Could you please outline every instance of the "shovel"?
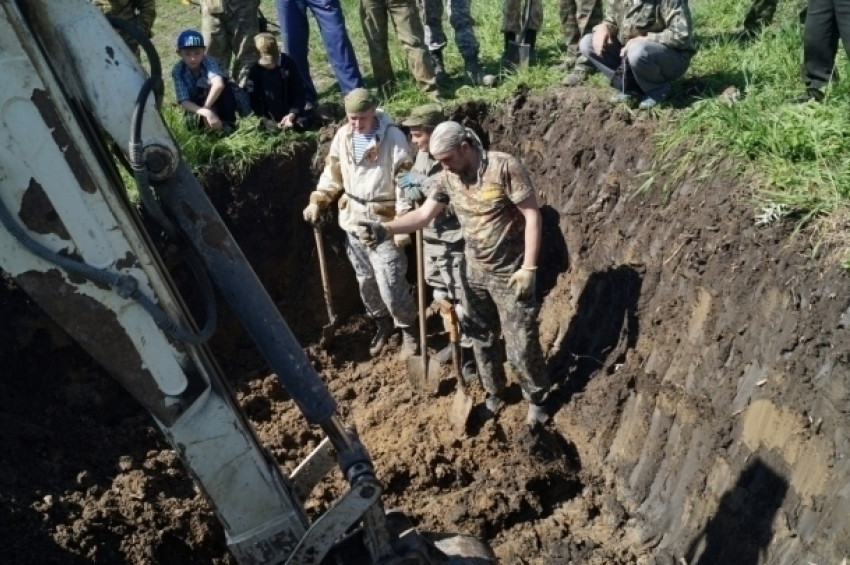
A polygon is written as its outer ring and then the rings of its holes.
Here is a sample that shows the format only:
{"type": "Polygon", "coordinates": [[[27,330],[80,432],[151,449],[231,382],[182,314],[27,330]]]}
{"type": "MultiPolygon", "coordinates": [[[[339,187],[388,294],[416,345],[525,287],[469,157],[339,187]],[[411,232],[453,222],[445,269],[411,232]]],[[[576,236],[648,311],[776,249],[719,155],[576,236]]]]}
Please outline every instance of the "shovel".
{"type": "Polygon", "coordinates": [[[459,338],[459,322],[454,305],[444,299],[440,306],[440,311],[449,332],[452,351],[453,363],[458,385],[449,414],[449,421],[458,431],[465,432],[467,421],[473,406],[473,399],[468,390],[461,368],[461,352],[459,338]]]}
{"type": "Polygon", "coordinates": [[[424,248],[422,230],[417,230],[416,235],[417,284],[418,294],[418,299],[420,343],[421,356],[412,356],[408,358],[407,363],[409,380],[415,391],[420,393],[427,388],[430,394],[436,394],[439,387],[439,374],[440,368],[438,364],[428,358],[426,334],[425,303],[424,260],[424,248]]]}
{"type": "Polygon", "coordinates": [[[314,231],[323,287],[324,297],[328,313],[329,323],[322,328],[322,337],[320,341],[320,348],[327,349],[332,342],[335,334],[336,322],[336,317],[333,313],[331,292],[327,270],[321,230],[318,226],[314,226],[314,231]]]}
{"type": "Polygon", "coordinates": [[[506,48],[505,57],[506,62],[514,66],[524,70],[528,68],[530,57],[530,45],[526,43],[526,34],[531,12],[531,0],[526,0],[524,7],[522,27],[516,41],[509,41],[506,48]]]}

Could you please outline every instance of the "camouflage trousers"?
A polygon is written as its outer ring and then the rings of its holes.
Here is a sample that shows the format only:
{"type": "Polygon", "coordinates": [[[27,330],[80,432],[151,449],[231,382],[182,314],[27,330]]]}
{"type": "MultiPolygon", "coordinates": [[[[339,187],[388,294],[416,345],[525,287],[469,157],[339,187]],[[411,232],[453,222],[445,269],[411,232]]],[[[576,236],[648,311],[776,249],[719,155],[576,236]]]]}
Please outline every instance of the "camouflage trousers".
{"type": "Polygon", "coordinates": [[[417,318],[417,310],[406,278],[407,266],[407,258],[403,250],[396,247],[392,240],[382,242],[375,250],[368,249],[354,234],[346,233],[346,252],[357,277],[361,297],[367,312],[373,318],[392,316],[397,327],[407,327],[413,325],[417,318]]]}
{"type": "Polygon", "coordinates": [[[212,14],[206,4],[202,2],[202,31],[208,49],[206,53],[217,62],[223,71],[243,86],[249,71],[259,58],[254,42],[254,36],[259,33],[259,0],[223,0],[224,12],[212,14]]]}
{"type": "Polygon", "coordinates": [[[500,395],[507,383],[504,366],[505,357],[509,367],[518,379],[525,400],[537,404],[542,403],[549,394],[550,382],[545,369],[542,350],[539,342],[537,317],[540,306],[536,299],[525,302],[516,299],[514,290],[507,287],[509,277],[487,273],[475,265],[472,260],[467,260],[467,267],[462,278],[465,316],[464,330],[472,340],[479,375],[483,387],[489,394],[500,395]],[[497,330],[500,326],[504,343],[504,354],[500,346],[497,330]]]}
{"type": "Polygon", "coordinates": [[[410,72],[427,93],[438,92],[432,59],[425,43],[423,26],[415,0],[360,0],[360,7],[362,27],[369,51],[374,79],[380,88],[390,87],[395,81],[388,45],[388,26],[391,19],[398,38],[406,54],[410,72]]]}
{"type": "MultiPolygon", "coordinates": [[[[434,253],[433,248],[430,253],[426,243],[425,270],[425,283],[432,288],[433,299],[438,302],[446,298],[455,305],[461,332],[461,347],[473,347],[464,329],[466,318],[463,295],[462,274],[466,267],[466,259],[463,253],[463,245],[458,246],[460,251],[450,252],[451,247],[443,247],[444,253],[434,253]]],[[[448,326],[445,331],[449,331],[448,326]]]]}
{"type": "Polygon", "coordinates": [[[421,0],[423,9],[424,21],[425,41],[430,51],[436,51],[444,48],[447,44],[447,39],[443,26],[444,1],[449,22],[454,31],[456,45],[464,61],[478,61],[480,46],[473,28],[474,22],[470,8],[470,0],[421,0]]]}
{"type": "Polygon", "coordinates": [[[595,69],[588,59],[581,54],[579,48],[579,42],[584,35],[591,33],[593,28],[602,22],[602,0],[560,0],[559,12],[565,44],[570,55],[576,57],[575,67],[589,72],[595,69]]]}
{"type": "MultiPolygon", "coordinates": [[[[523,0],[503,0],[503,9],[502,32],[508,32],[519,33],[522,27],[524,12],[523,0]]],[[[528,26],[528,30],[540,30],[543,20],[543,4],[542,0],[524,0],[531,3],[531,8],[528,26]]]]}

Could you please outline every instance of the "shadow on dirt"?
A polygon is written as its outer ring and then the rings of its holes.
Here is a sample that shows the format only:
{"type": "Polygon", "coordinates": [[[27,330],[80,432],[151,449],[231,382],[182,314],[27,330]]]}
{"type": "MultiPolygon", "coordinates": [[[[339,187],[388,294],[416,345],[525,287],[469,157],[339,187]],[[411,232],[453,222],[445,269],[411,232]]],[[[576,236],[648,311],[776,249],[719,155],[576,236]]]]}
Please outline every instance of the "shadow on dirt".
{"type": "Polygon", "coordinates": [[[708,523],[702,533],[691,545],[686,554],[686,562],[698,565],[712,565],[720,563],[731,565],[756,565],[763,562],[763,555],[773,536],[772,525],[775,516],[784,501],[789,486],[786,480],[758,457],[743,470],[736,484],[721,498],[717,512],[708,523]]]}
{"type": "Polygon", "coordinates": [[[600,369],[622,362],[628,349],[634,347],[639,331],[639,324],[636,310],[642,287],[642,279],[638,272],[626,264],[595,273],[590,276],[578,301],[576,311],[558,351],[549,361],[549,370],[553,383],[559,383],[559,388],[551,400],[553,413],[570,400],[573,395],[583,391],[593,374],[600,369]],[[617,352],[612,361],[608,361],[612,352],[617,352]]]}

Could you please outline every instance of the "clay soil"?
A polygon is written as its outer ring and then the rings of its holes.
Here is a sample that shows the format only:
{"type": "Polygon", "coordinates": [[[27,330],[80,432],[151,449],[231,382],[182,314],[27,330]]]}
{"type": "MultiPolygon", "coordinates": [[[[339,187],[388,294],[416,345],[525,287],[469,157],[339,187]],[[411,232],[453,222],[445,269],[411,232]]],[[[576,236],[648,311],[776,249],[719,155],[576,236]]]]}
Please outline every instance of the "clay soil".
{"type": "MultiPolygon", "coordinates": [[[[659,351],[674,356],[680,338],[664,335],[664,317],[676,315],[678,297],[673,294],[651,302],[643,298],[662,276],[638,261],[614,265],[599,242],[639,224],[663,231],[676,213],[681,227],[663,251],[664,265],[722,286],[732,262],[755,264],[767,256],[793,258],[773,267],[797,273],[793,260],[805,244],[788,245],[786,227],[755,235],[759,245],[741,241],[752,224],[750,204],[736,200],[732,179],[693,187],[690,200],[663,211],[660,193],[629,199],[644,180],[636,175],[651,165],[650,137],[658,124],[612,108],[593,91],[534,98],[520,92],[507,108],[493,112],[475,104],[457,109],[455,117],[478,129],[489,145],[521,155],[533,176],[544,211],[545,237],[539,284],[542,297],[541,339],[557,389],[549,407],[556,416],[541,434],[531,436],[523,425],[525,408],[516,385],[511,386],[508,406],[495,422],[480,419],[481,388],[472,387],[478,401],[465,434],[451,428],[447,416],[455,386],[448,366],[437,397],[415,395],[397,358],[398,337],[380,359],[370,360],[366,349],[372,328],[362,311],[337,228],[325,228],[336,307],[344,322],[331,349],[322,352],[317,343],[325,317],[312,232],[299,217],[316,176],[316,145],[298,145],[290,156],[269,158],[240,178],[221,168],[206,172],[206,189],[308,354],[338,400],[343,418],[356,425],[385,485],[387,506],[405,511],[424,529],[475,534],[491,543],[502,563],[647,564],[645,546],[625,533],[635,522],[634,509],[620,499],[589,444],[594,433],[611,433],[628,395],[637,389],[650,393],[663,387],[660,380],[636,369],[646,360],[635,357],[634,345],[641,332],[651,333],[659,351]],[[578,260],[595,273],[582,289],[572,284],[572,264],[578,260]],[[694,243],[707,229],[728,245],[707,250],[694,243]],[[565,202],[581,200],[580,213],[561,214],[565,202]],[[724,202],[722,210],[699,202],[724,202]],[[729,260],[710,259],[724,252],[729,260]]],[[[21,564],[144,563],[236,563],[226,550],[223,531],[149,417],[10,281],[5,280],[0,299],[4,322],[0,334],[4,369],[0,384],[0,562],[21,564]]],[[[288,472],[322,439],[319,430],[308,427],[231,315],[225,311],[212,346],[260,438],[288,472]]],[[[318,486],[307,506],[313,516],[329,506],[345,486],[337,472],[318,486]]],[[[447,343],[438,318],[432,316],[429,327],[434,350],[447,343]]],[[[179,260],[166,254],[178,282],[185,279],[179,260]]],[[[757,315],[754,305],[740,304],[741,319],[757,315]]],[[[817,331],[819,320],[813,315],[809,334],[817,331]]],[[[330,131],[317,144],[320,154],[330,131]]]]}

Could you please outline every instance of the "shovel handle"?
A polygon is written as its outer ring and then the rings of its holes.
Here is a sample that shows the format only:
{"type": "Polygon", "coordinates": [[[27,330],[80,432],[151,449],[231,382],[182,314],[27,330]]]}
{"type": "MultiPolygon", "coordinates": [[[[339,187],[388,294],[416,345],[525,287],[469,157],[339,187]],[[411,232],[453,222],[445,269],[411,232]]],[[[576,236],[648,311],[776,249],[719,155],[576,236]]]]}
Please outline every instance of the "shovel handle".
{"type": "MultiPolygon", "coordinates": [[[[428,365],[427,338],[426,331],[425,308],[425,291],[424,268],[424,249],[423,230],[416,230],[415,236],[416,240],[417,282],[418,306],[418,315],[420,339],[421,356],[423,361],[423,365],[427,375],[428,365]]],[[[417,203],[416,208],[420,207],[417,203]]]]}
{"type": "Polygon", "coordinates": [[[531,4],[533,0],[525,0],[524,8],[523,13],[523,19],[521,28],[518,39],[519,39],[519,43],[526,44],[526,33],[528,25],[530,20],[531,12],[531,4]]]}
{"type": "Polygon", "coordinates": [[[335,316],[333,312],[331,292],[325,259],[323,240],[321,230],[318,226],[314,226],[314,232],[319,262],[324,295],[330,324],[336,324],[335,316]]]}

